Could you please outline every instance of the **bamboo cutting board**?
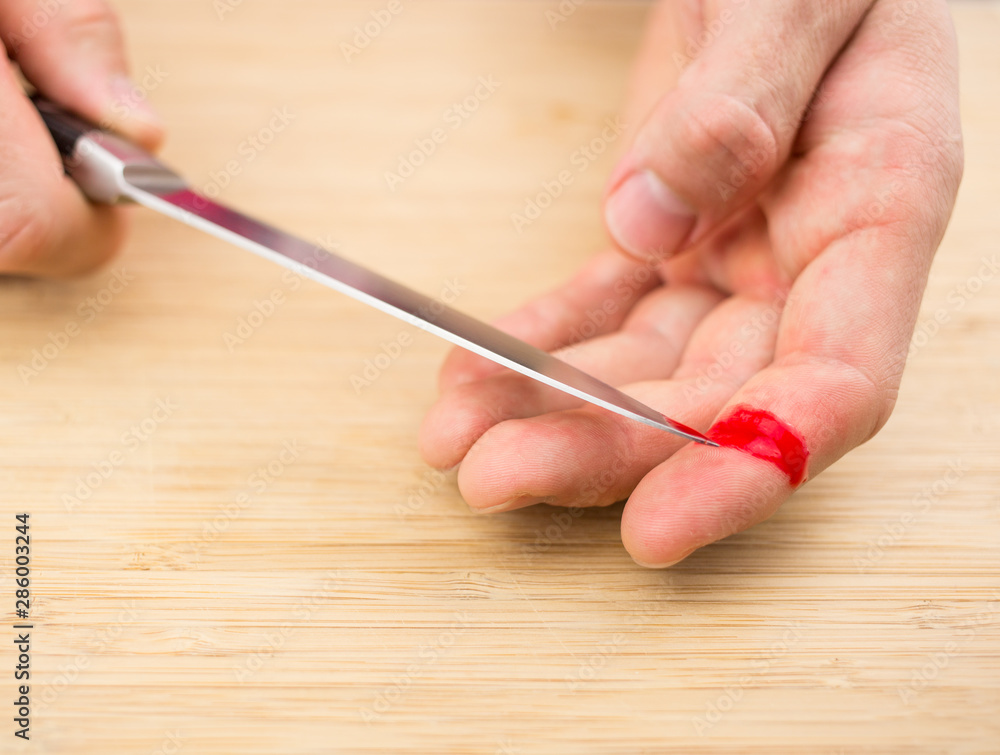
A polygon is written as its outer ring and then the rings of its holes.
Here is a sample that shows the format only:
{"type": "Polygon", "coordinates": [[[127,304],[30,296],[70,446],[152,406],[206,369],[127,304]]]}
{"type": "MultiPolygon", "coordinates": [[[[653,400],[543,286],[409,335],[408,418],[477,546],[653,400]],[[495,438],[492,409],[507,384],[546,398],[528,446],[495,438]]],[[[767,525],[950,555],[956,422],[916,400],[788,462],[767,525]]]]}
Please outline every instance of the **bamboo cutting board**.
{"type": "MultiPolygon", "coordinates": [[[[545,506],[491,518],[470,514],[451,477],[426,469],[416,452],[416,428],[432,400],[445,344],[233,247],[146,212],[136,210],[130,242],[121,257],[89,278],[68,283],[0,280],[0,561],[5,592],[1,700],[15,700],[14,513],[31,512],[31,742],[16,740],[8,706],[0,751],[45,753],[522,753],[739,752],[743,753],[1000,752],[1000,283],[983,264],[998,255],[999,4],[953,4],[961,43],[967,166],[959,204],[933,270],[898,408],[882,434],[806,486],[769,522],[705,549],[666,572],[635,566],[619,543],[620,506],[577,515],[545,506]]],[[[126,0],[119,3],[138,79],[171,127],[164,158],[221,199],[305,236],[338,245],[342,253],[487,319],[560,281],[604,245],[598,198],[614,155],[596,155],[579,170],[573,155],[614,121],[646,6],[640,3],[429,2],[126,0]],[[551,206],[524,225],[511,222],[544,182],[564,169],[575,178],[551,206]],[[422,143],[431,156],[408,167],[404,158],[422,143]]]]}

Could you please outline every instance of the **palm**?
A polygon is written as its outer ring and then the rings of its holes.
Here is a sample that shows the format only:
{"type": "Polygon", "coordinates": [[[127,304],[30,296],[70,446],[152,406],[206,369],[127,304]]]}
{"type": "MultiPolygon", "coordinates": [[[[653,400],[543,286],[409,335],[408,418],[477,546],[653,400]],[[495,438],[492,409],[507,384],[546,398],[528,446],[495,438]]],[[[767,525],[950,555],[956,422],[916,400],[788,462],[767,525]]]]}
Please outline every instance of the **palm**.
{"type": "MultiPolygon", "coordinates": [[[[910,78],[872,75],[899,53],[863,39],[841,53],[826,75],[814,106],[802,123],[791,124],[796,136],[781,168],[757,196],[677,257],[649,265],[610,251],[592,260],[567,284],[499,321],[502,328],[561,357],[681,422],[703,430],[736,405],[774,408],[807,439],[810,477],[876,432],[890,414],[929,265],[957,188],[953,127],[914,128],[913,113],[928,109],[926,89],[910,78]]],[[[458,480],[463,495],[473,508],[503,510],[540,502],[579,506],[604,505],[629,497],[622,524],[625,543],[637,559],[665,563],[769,516],[792,490],[773,466],[735,451],[699,446],[580,402],[461,350],[448,358],[441,375],[442,398],[426,418],[420,438],[424,457],[436,467],[461,465],[458,480]]]]}

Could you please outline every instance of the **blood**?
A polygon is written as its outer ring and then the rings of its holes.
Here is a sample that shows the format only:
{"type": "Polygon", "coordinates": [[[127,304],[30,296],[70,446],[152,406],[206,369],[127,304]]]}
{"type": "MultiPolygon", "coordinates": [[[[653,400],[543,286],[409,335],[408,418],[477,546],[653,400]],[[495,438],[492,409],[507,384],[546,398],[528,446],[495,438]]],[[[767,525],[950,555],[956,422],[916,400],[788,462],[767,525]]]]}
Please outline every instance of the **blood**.
{"type": "Polygon", "coordinates": [[[676,429],[690,434],[696,436],[702,435],[696,430],[675,420],[665,417],[666,422],[676,429]]]}
{"type": "Polygon", "coordinates": [[[803,439],[793,430],[770,412],[739,406],[727,418],[715,424],[706,434],[709,438],[723,446],[741,450],[761,459],[771,462],[787,475],[792,486],[797,486],[804,478],[809,453],[803,439]]]}

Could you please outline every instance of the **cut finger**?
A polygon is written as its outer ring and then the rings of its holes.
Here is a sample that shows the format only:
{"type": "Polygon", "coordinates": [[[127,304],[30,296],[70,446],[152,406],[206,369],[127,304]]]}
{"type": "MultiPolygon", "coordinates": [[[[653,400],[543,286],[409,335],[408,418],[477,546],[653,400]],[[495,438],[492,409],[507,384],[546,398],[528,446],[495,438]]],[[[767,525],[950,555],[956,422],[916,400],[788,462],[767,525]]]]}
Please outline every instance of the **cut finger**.
{"type": "Polygon", "coordinates": [[[913,4],[912,25],[930,24],[919,38],[938,47],[936,59],[943,62],[929,82],[908,70],[922,55],[881,37],[893,4],[885,2],[867,18],[854,43],[831,72],[823,108],[812,123],[810,150],[793,164],[768,206],[770,225],[788,269],[799,273],[781,319],[774,363],[747,382],[720,413],[720,422],[707,433],[730,447],[687,446],[648,474],[638,485],[626,505],[622,522],[623,543],[637,562],[658,567],[675,563],[696,549],[768,518],[798,485],[877,433],[892,412],[930,262],[946,225],[961,173],[961,150],[947,138],[957,127],[957,86],[952,35],[948,32],[945,4],[913,4]],[[924,130],[930,122],[944,138],[930,151],[924,130]],[[884,186],[889,193],[876,214],[867,210],[884,186]],[[924,80],[924,86],[911,86],[910,80],[924,80]]]}
{"type": "MultiPolygon", "coordinates": [[[[467,453],[457,478],[463,495],[472,508],[495,511],[507,510],[541,502],[573,506],[606,505],[625,498],[645,474],[688,441],[590,406],[504,423],[491,428],[467,453]]],[[[693,369],[686,380],[665,380],[628,385],[625,389],[641,401],[695,427],[706,427],[720,408],[743,382],[771,361],[776,325],[772,325],[771,332],[748,339],[722,372],[709,381],[693,369]]],[[[740,333],[742,324],[756,320],[766,305],[762,302],[735,297],[721,304],[703,321],[688,347],[693,363],[705,364],[711,354],[730,353],[733,333],[740,333]]]]}

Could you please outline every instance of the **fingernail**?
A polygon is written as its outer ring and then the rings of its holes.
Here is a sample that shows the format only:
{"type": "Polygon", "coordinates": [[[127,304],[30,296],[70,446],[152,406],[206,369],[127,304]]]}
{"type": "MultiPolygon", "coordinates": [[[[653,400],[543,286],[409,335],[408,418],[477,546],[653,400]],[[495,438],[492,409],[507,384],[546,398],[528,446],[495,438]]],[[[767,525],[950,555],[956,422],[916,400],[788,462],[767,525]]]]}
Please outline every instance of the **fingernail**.
{"type": "Polygon", "coordinates": [[[651,563],[642,561],[633,557],[633,560],[636,564],[645,568],[654,569],[662,569],[670,567],[679,562],[681,559],[664,563],[651,563]]]}
{"type": "Polygon", "coordinates": [[[555,496],[544,496],[546,497],[527,495],[523,495],[511,499],[501,504],[485,508],[473,509],[478,513],[484,514],[501,512],[523,508],[540,503],[553,503],[555,500],[555,496]]]}
{"type": "Polygon", "coordinates": [[[615,241],[626,251],[636,256],[666,257],[674,253],[693,227],[696,215],[693,209],[664,184],[656,174],[648,169],[633,174],[608,198],[605,211],[606,224],[615,241]]]}
{"type": "Polygon", "coordinates": [[[516,500],[515,498],[514,500],[490,507],[484,508],[472,508],[473,513],[482,514],[498,513],[509,510],[513,505],[516,500]]]}
{"type": "Polygon", "coordinates": [[[698,546],[685,553],[679,558],[669,561],[659,563],[645,562],[632,556],[634,562],[643,567],[653,569],[664,569],[676,565],[687,558],[702,546],[698,546]]]}
{"type": "Polygon", "coordinates": [[[117,122],[133,118],[158,129],[163,129],[163,122],[160,116],[147,101],[147,92],[138,86],[127,76],[123,74],[114,74],[109,79],[108,86],[109,104],[107,108],[109,120],[117,122]]]}

